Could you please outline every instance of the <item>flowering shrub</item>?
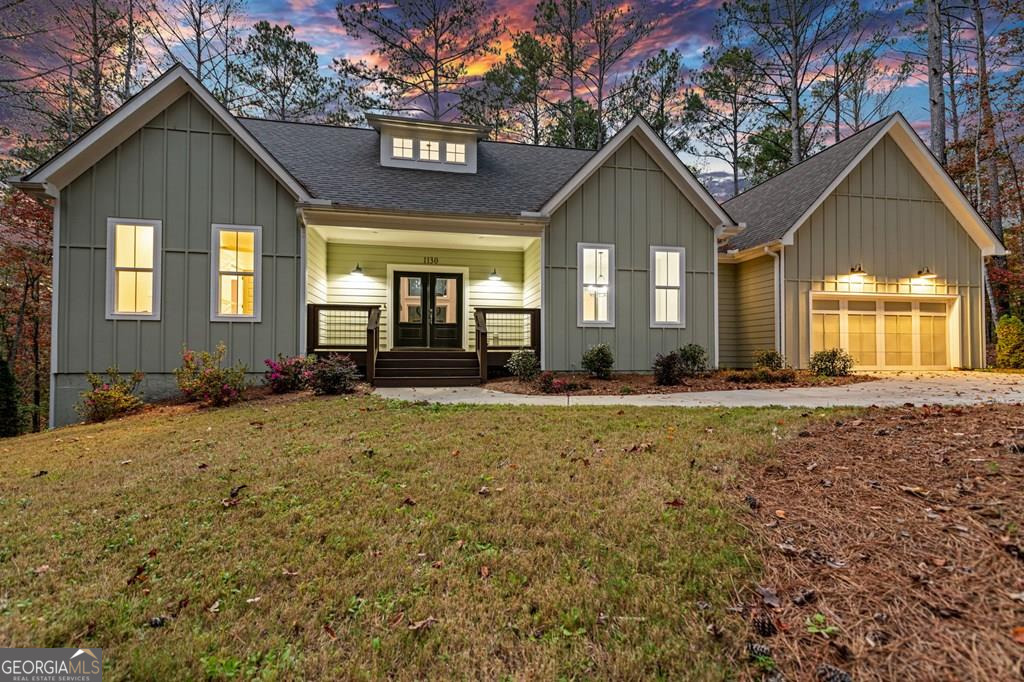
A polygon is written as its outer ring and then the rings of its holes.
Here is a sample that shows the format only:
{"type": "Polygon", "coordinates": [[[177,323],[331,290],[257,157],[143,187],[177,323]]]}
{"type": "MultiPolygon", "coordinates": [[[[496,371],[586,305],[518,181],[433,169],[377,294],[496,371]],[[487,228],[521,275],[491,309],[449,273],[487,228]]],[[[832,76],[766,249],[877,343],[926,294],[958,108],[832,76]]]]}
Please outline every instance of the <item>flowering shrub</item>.
{"type": "Polygon", "coordinates": [[[553,392],[554,388],[555,376],[553,372],[549,371],[543,371],[538,378],[538,386],[542,392],[549,393],[553,392]]]}
{"type": "Polygon", "coordinates": [[[305,371],[304,376],[307,385],[318,395],[352,393],[360,377],[356,364],[351,360],[350,355],[334,354],[319,358],[305,371]]]}
{"type": "Polygon", "coordinates": [[[76,406],[76,410],[87,422],[100,422],[135,412],[142,407],[143,402],[136,392],[145,375],[137,371],[126,377],[120,375],[116,367],[110,367],[104,376],[90,373],[86,377],[91,389],[81,394],[81,402],[76,406]]]}
{"type": "Polygon", "coordinates": [[[522,382],[528,382],[533,380],[537,376],[540,371],[540,364],[536,355],[532,349],[520,349],[512,352],[505,366],[510,374],[522,382]]]}
{"type": "Polygon", "coordinates": [[[272,392],[277,394],[298,391],[306,387],[306,380],[305,375],[312,367],[316,358],[312,356],[297,356],[289,357],[279,354],[276,360],[270,358],[264,361],[267,367],[264,376],[264,382],[270,388],[272,392]]]}
{"type": "Polygon", "coordinates": [[[572,376],[565,378],[556,378],[556,375],[550,371],[546,371],[539,374],[537,386],[543,393],[563,393],[581,390],[590,389],[589,383],[574,380],[572,376]]]}
{"type": "Polygon", "coordinates": [[[184,347],[182,354],[182,366],[174,370],[178,387],[188,401],[195,401],[207,406],[222,406],[231,404],[241,399],[245,384],[246,366],[240,363],[233,367],[223,367],[222,364],[227,351],[225,344],[220,342],[213,353],[206,351],[194,351],[184,347]]]}

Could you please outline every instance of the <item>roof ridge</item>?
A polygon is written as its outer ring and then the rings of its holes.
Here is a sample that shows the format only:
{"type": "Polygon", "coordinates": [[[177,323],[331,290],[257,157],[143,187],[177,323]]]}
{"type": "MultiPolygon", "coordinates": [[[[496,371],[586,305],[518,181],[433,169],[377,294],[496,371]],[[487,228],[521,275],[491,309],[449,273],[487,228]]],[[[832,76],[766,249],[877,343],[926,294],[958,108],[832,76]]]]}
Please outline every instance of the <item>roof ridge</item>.
{"type": "Polygon", "coordinates": [[[781,172],[749,188],[725,201],[722,205],[727,204],[784,176],[791,171],[812,160],[817,158],[826,153],[831,152],[843,145],[901,114],[897,111],[867,126],[838,142],[824,148],[807,157],[799,162],[787,168],[781,172]]]}

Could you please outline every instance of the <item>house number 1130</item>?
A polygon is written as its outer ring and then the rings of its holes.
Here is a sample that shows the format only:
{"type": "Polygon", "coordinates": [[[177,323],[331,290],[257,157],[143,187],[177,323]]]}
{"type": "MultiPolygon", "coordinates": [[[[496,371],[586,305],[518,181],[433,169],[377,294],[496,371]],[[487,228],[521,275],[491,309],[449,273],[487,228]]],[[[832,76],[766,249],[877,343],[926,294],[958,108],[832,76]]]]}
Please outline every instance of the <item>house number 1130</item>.
{"type": "Polygon", "coordinates": [[[437,265],[439,262],[439,258],[435,256],[423,256],[423,263],[429,265],[437,265]]]}

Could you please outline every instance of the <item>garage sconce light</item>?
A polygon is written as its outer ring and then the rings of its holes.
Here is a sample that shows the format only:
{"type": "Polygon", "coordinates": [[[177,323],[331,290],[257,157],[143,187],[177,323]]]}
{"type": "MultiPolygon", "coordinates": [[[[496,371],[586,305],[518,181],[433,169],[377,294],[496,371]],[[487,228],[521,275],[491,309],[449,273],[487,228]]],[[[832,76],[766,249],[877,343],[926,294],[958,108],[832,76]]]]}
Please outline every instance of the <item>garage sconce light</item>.
{"type": "Polygon", "coordinates": [[[933,279],[937,278],[937,275],[931,271],[929,267],[925,267],[925,268],[918,270],[915,277],[919,279],[933,279]]]}
{"type": "Polygon", "coordinates": [[[860,263],[850,269],[850,276],[853,278],[861,278],[867,275],[867,273],[862,267],[860,263]]]}
{"type": "Polygon", "coordinates": [[[501,281],[501,276],[497,273],[496,268],[492,268],[492,271],[488,277],[489,281],[501,281]]]}
{"type": "Polygon", "coordinates": [[[363,276],[363,269],[361,268],[361,264],[357,263],[356,267],[351,271],[351,275],[359,277],[363,276]]]}

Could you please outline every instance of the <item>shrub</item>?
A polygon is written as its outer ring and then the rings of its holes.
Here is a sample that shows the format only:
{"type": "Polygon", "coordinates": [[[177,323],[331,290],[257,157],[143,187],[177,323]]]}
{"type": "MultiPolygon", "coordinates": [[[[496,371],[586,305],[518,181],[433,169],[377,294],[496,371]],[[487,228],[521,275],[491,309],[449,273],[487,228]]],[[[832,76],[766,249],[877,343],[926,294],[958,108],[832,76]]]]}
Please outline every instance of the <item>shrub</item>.
{"type": "Polygon", "coordinates": [[[785,361],[781,353],[775,350],[759,350],[754,353],[754,369],[781,370],[785,367],[785,361]]]}
{"type": "Polygon", "coordinates": [[[996,366],[1000,368],[1015,369],[1024,369],[1024,322],[1019,318],[1008,315],[1004,315],[996,324],[996,366]]]}
{"type": "Polygon", "coordinates": [[[592,346],[583,354],[581,366],[590,373],[593,377],[601,379],[609,379],[611,376],[611,371],[614,364],[614,356],[610,347],[608,344],[603,343],[592,346]]]}
{"type": "Polygon", "coordinates": [[[854,360],[848,352],[839,348],[835,348],[827,350],[817,351],[810,356],[809,369],[818,376],[833,377],[848,376],[854,365],[854,360]]]}
{"type": "Polygon", "coordinates": [[[182,366],[174,370],[178,387],[188,401],[195,401],[207,406],[221,406],[231,404],[241,399],[245,386],[246,366],[240,363],[233,367],[223,367],[222,363],[227,351],[225,344],[221,341],[213,354],[207,351],[194,351],[184,347],[182,354],[182,366]]]}
{"type": "Polygon", "coordinates": [[[683,377],[679,354],[676,350],[664,355],[660,354],[656,355],[653,367],[653,371],[655,380],[658,385],[678,385],[683,377]]]}
{"type": "Polygon", "coordinates": [[[143,402],[136,392],[145,375],[137,371],[126,377],[120,375],[116,367],[110,367],[105,376],[92,373],[87,374],[87,380],[91,388],[81,394],[81,400],[75,409],[87,422],[100,422],[132,413],[142,408],[143,402]]]}
{"type": "Polygon", "coordinates": [[[706,372],[708,368],[708,359],[706,350],[698,344],[691,343],[684,346],[678,350],[680,369],[683,376],[695,376],[706,372]]]}
{"type": "Polygon", "coordinates": [[[309,356],[297,356],[289,357],[279,354],[277,360],[269,359],[264,360],[267,367],[264,376],[264,381],[273,393],[278,394],[302,390],[306,385],[305,374],[311,367],[315,361],[315,357],[309,356]]]}
{"type": "Polygon", "coordinates": [[[360,377],[357,366],[349,355],[334,353],[317,359],[305,373],[305,379],[308,386],[318,395],[333,395],[353,392],[360,377]]]}
{"type": "Polygon", "coordinates": [[[762,383],[792,383],[796,381],[797,377],[795,370],[789,368],[775,369],[770,369],[761,367],[750,370],[732,370],[723,374],[723,379],[728,382],[745,384],[762,383]]]}
{"type": "Polygon", "coordinates": [[[10,437],[19,435],[21,428],[21,421],[19,407],[19,389],[10,366],[6,360],[0,358],[0,437],[10,437]]]}
{"type": "Polygon", "coordinates": [[[555,377],[554,373],[550,371],[545,371],[540,374],[538,378],[538,386],[541,391],[545,393],[549,393],[553,392],[555,377]]]}
{"type": "Polygon", "coordinates": [[[537,357],[533,350],[529,349],[521,349],[512,352],[508,361],[505,366],[511,375],[520,381],[525,382],[532,381],[540,373],[540,365],[537,357]]]}

